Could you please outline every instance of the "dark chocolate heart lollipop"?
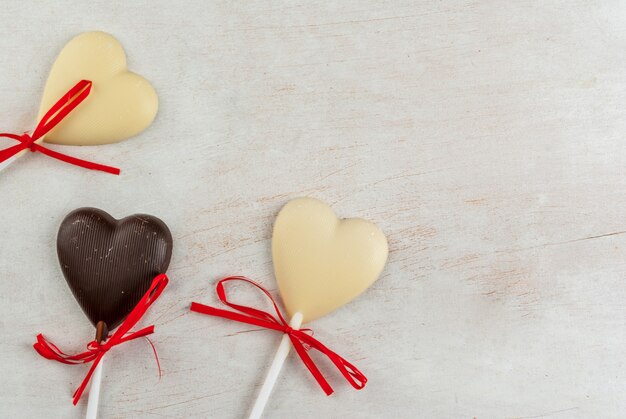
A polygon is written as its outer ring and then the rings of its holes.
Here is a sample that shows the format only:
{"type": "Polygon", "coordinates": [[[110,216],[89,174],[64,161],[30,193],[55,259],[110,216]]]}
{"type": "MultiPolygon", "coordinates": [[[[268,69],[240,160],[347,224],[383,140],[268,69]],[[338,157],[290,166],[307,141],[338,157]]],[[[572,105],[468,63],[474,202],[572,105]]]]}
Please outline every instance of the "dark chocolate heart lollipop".
{"type": "Polygon", "coordinates": [[[117,221],[104,211],[93,208],[80,208],[70,213],[63,221],[60,227],[57,239],[57,252],[64,276],[76,299],[87,316],[94,325],[103,321],[110,331],[118,326],[132,310],[148,289],[155,276],[166,271],[170,261],[172,249],[172,236],[167,226],[157,218],[144,214],[130,216],[117,221]]]}

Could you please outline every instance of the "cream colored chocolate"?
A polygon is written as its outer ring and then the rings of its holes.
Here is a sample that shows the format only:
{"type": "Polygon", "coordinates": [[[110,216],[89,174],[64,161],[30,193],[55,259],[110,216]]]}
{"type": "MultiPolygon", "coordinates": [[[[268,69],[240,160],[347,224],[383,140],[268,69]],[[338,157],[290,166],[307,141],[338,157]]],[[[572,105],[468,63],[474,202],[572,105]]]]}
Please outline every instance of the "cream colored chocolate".
{"type": "Polygon", "coordinates": [[[315,320],[344,305],[364,291],[378,278],[384,267],[388,254],[388,244],[385,236],[377,226],[365,220],[355,218],[340,220],[329,206],[318,200],[310,198],[300,198],[291,201],[284,206],[278,215],[274,227],[272,242],[272,249],[275,274],[283,301],[291,317],[298,312],[303,314],[305,322],[315,320]]]}
{"type": "Polygon", "coordinates": [[[126,56],[122,47],[113,36],[102,32],[87,32],[73,38],[63,49],[55,61],[47,81],[40,108],[39,119],[72,87],[82,79],[92,80],[93,84],[90,96],[45,137],[44,142],[69,145],[97,145],[117,142],[136,135],[150,125],[158,111],[158,97],[149,82],[142,77],[127,70],[126,56]]]}

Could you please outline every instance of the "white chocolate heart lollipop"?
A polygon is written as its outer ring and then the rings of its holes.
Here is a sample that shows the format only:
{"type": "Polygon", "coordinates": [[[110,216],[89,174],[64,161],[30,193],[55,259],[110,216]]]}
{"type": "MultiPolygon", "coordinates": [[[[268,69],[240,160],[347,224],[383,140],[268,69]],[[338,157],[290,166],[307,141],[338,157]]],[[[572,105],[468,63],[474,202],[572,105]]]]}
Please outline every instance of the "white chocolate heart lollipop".
{"type": "MultiPolygon", "coordinates": [[[[318,200],[310,198],[299,198],[289,202],[280,211],[275,222],[272,240],[272,251],[275,274],[283,302],[291,317],[289,326],[297,330],[302,323],[317,319],[344,305],[367,289],[380,276],[388,256],[388,246],[386,238],[379,228],[368,221],[356,218],[340,220],[328,205],[318,200]]],[[[273,361],[250,414],[249,419],[260,419],[291,346],[290,337],[286,333],[282,339],[273,361]]]]}
{"type": "Polygon", "coordinates": [[[272,242],[272,251],[275,274],[284,304],[290,315],[301,313],[305,322],[317,319],[346,304],[365,290],[378,278],[384,267],[388,254],[388,246],[386,238],[379,228],[366,220],[355,218],[340,220],[329,206],[318,200],[310,198],[300,198],[291,201],[284,206],[278,215],[274,227],[272,242]]]}
{"type": "Polygon", "coordinates": [[[64,161],[84,167],[119,174],[117,169],[84,161],[47,149],[42,142],[70,145],[94,145],[112,143],[126,139],[139,133],[150,125],[158,111],[158,98],[150,83],[140,76],[127,70],[125,53],[118,41],[110,35],[102,32],[88,32],[75,37],[66,45],[57,58],[48,77],[40,107],[39,122],[32,135],[4,133],[0,136],[14,139],[21,144],[0,151],[0,171],[7,167],[30,149],[64,161]]]}

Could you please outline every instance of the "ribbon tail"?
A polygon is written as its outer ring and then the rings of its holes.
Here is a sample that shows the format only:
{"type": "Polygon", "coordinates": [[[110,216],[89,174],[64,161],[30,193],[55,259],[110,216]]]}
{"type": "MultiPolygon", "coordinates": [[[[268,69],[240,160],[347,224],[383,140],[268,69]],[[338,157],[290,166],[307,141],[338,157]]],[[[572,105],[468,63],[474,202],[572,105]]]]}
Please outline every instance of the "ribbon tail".
{"type": "Polygon", "coordinates": [[[81,167],[87,169],[100,171],[111,174],[118,175],[120,174],[120,169],[76,158],[62,153],[56,152],[40,145],[34,144],[36,151],[61,161],[81,167]]]}
{"type": "Polygon", "coordinates": [[[309,370],[316,380],[327,396],[331,395],[334,391],[330,385],[305,349],[301,341],[296,337],[290,334],[290,338],[295,349],[298,354],[305,365],[309,370]]]}
{"type": "Polygon", "coordinates": [[[153,343],[148,337],[144,336],[150,345],[154,354],[155,359],[159,374],[159,379],[161,379],[162,375],[162,370],[161,368],[159,359],[158,354],[156,350],[156,348],[153,343]]]}
{"type": "Polygon", "coordinates": [[[144,328],[138,331],[134,332],[133,332],[124,336],[119,339],[118,344],[119,344],[132,340],[142,337],[145,337],[153,333],[155,328],[153,324],[149,326],[144,328]]]}
{"type": "Polygon", "coordinates": [[[0,163],[1,163],[9,159],[27,148],[24,144],[20,143],[0,151],[0,163]]]}
{"type": "Polygon", "coordinates": [[[91,367],[81,384],[77,389],[73,395],[73,405],[77,405],[77,404],[80,399],[96,368],[100,362],[104,355],[104,353],[100,353],[96,358],[93,363],[91,367]]]}

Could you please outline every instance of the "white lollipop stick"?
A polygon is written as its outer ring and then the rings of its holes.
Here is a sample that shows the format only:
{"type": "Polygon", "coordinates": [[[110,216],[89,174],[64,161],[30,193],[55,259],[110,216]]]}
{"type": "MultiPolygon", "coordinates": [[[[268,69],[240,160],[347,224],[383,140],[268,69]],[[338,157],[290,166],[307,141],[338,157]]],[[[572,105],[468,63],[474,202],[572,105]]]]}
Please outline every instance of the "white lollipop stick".
{"type": "Polygon", "coordinates": [[[24,150],[20,152],[1,163],[0,164],[0,172],[6,168],[19,158],[28,152],[28,150],[24,150]]]}
{"type": "MultiPolygon", "coordinates": [[[[248,419],[259,419],[261,416],[268,401],[273,388],[291,348],[291,342],[288,335],[284,334],[264,382],[248,419]]],[[[291,319],[289,324],[292,329],[298,330],[302,324],[303,316],[301,313],[295,313],[291,319]]]]}
{"type": "Polygon", "coordinates": [[[96,419],[98,410],[99,402],[100,389],[101,385],[102,371],[104,360],[104,356],[100,361],[95,370],[92,376],[91,380],[90,389],[88,397],[88,402],[86,415],[86,419],[96,419]]]}
{"type": "MultiPolygon", "coordinates": [[[[104,359],[103,356],[95,369],[91,379],[87,408],[86,419],[96,419],[99,405],[99,399],[104,359]]],[[[96,326],[96,340],[99,344],[108,337],[108,329],[106,323],[103,321],[99,321],[96,326]]]]}

